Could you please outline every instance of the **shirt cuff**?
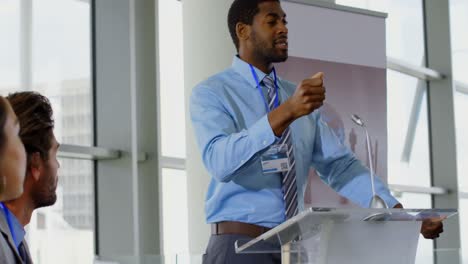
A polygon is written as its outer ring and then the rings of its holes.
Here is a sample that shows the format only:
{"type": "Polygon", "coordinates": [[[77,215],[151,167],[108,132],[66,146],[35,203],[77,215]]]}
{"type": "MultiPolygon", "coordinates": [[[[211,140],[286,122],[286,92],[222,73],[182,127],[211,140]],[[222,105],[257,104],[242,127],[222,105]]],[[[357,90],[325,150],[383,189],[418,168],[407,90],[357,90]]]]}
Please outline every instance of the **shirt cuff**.
{"type": "Polygon", "coordinates": [[[397,199],[393,197],[387,187],[386,186],[384,190],[378,190],[376,191],[380,198],[382,198],[386,203],[389,209],[390,208],[394,208],[395,206],[396,205],[400,203],[397,199]]]}
{"type": "MultiPolygon", "coordinates": [[[[355,177],[348,183],[339,190],[340,194],[346,197],[359,205],[364,208],[369,208],[372,197],[372,192],[370,176],[367,172],[355,177]]],[[[397,204],[399,203],[391,194],[387,186],[376,176],[374,180],[376,193],[378,196],[384,200],[389,208],[393,208],[397,204]]]]}

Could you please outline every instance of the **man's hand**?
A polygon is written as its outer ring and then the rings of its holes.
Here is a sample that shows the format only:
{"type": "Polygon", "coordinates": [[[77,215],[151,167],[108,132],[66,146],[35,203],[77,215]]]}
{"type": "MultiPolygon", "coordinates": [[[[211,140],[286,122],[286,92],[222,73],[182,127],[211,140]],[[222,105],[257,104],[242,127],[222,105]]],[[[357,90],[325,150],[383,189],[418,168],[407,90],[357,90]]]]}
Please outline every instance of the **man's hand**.
{"type": "Polygon", "coordinates": [[[268,120],[275,135],[280,136],[293,121],[302,116],[309,114],[318,108],[322,106],[325,99],[325,89],[323,85],[323,73],[320,72],[300,82],[294,94],[287,100],[277,108],[272,111],[268,114],[268,120]]]}
{"type": "Polygon", "coordinates": [[[433,219],[429,219],[423,220],[420,233],[427,239],[433,239],[438,238],[443,231],[443,225],[442,221],[446,218],[431,218],[433,219]]]}
{"type": "MultiPolygon", "coordinates": [[[[442,221],[445,220],[445,216],[441,218],[434,218],[423,220],[420,232],[426,239],[433,239],[438,238],[443,231],[443,225],[442,221]]],[[[395,208],[403,208],[402,204],[398,204],[393,207],[395,208]]]]}
{"type": "Polygon", "coordinates": [[[295,93],[284,103],[287,104],[293,115],[294,119],[296,119],[302,116],[307,115],[311,113],[318,108],[322,106],[325,99],[325,89],[323,85],[323,78],[324,74],[320,72],[300,82],[296,89],[295,93]]]}

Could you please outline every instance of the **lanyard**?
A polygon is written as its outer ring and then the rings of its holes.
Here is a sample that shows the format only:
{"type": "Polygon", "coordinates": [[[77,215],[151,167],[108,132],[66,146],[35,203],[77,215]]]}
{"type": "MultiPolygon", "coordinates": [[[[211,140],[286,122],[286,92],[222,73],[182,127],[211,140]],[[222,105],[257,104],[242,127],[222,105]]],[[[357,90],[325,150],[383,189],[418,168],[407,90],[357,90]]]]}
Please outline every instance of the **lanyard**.
{"type": "Polygon", "coordinates": [[[11,217],[11,213],[10,212],[7,208],[3,202],[1,204],[0,202],[0,206],[3,210],[9,227],[12,238],[15,244],[15,247],[18,244],[16,240],[17,239],[16,236],[13,226],[11,217]]]}
{"type": "MultiPolygon", "coordinates": [[[[265,100],[264,95],[260,86],[260,83],[257,75],[255,71],[253,66],[249,64],[253,77],[255,80],[257,85],[256,89],[257,88],[260,94],[260,95],[264,102],[267,113],[270,111],[268,104],[269,103],[265,100]]],[[[279,105],[278,92],[277,77],[275,69],[273,68],[274,79],[275,87],[275,92],[276,96],[275,99],[274,108],[277,108],[279,105]]]]}

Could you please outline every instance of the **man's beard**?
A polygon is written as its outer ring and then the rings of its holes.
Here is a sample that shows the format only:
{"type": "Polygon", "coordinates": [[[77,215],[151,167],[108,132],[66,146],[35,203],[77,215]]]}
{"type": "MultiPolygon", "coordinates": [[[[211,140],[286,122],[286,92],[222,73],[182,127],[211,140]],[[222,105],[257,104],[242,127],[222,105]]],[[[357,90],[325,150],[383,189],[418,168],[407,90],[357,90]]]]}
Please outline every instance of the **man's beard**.
{"type": "Polygon", "coordinates": [[[287,60],[288,58],[288,53],[286,50],[285,54],[278,54],[276,51],[275,47],[275,43],[271,43],[270,46],[266,41],[260,40],[258,39],[255,32],[253,32],[251,36],[254,44],[254,53],[257,58],[267,63],[274,63],[283,62],[287,60]]]}
{"type": "Polygon", "coordinates": [[[49,206],[54,205],[57,199],[57,197],[56,193],[52,193],[40,192],[38,194],[37,192],[34,198],[35,208],[40,208],[49,206]]]}
{"type": "Polygon", "coordinates": [[[39,182],[40,186],[36,186],[38,187],[33,191],[32,196],[35,206],[35,208],[47,207],[52,205],[56,203],[57,197],[56,192],[55,183],[52,182],[52,179],[49,179],[44,182],[39,182]]]}

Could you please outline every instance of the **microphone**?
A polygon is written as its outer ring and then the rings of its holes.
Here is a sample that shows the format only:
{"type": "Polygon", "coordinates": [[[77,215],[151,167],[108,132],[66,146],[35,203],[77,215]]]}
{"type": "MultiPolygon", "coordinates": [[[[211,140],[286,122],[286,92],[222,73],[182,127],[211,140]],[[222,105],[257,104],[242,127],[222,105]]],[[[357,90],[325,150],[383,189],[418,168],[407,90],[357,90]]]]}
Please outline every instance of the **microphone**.
{"type": "Polygon", "coordinates": [[[356,114],[352,114],[351,116],[351,120],[357,125],[363,128],[366,134],[367,151],[369,160],[370,168],[370,174],[371,182],[372,194],[373,196],[369,206],[369,208],[373,208],[388,209],[388,205],[386,203],[381,197],[377,195],[375,191],[374,178],[373,160],[372,157],[370,141],[369,134],[366,126],[362,119],[357,115],[356,114]]]}

